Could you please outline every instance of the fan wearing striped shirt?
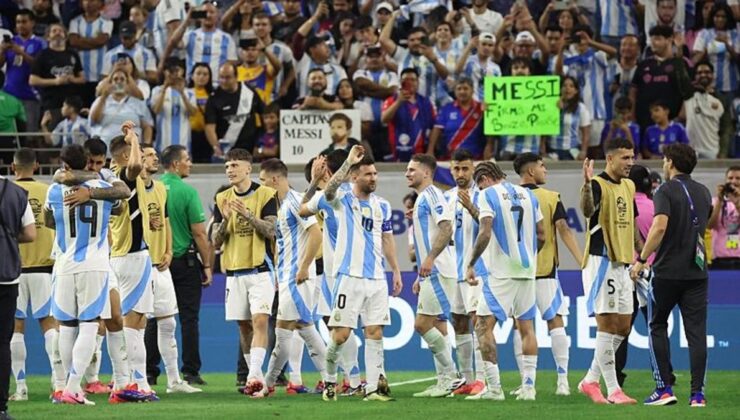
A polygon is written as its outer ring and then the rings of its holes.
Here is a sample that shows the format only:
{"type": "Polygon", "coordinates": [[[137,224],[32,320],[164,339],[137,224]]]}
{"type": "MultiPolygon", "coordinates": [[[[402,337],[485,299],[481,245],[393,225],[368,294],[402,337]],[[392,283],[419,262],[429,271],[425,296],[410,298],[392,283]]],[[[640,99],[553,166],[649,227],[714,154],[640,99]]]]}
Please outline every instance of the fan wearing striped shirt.
{"type": "Polygon", "coordinates": [[[46,111],[43,116],[41,122],[41,130],[44,134],[44,138],[47,144],[59,147],[65,146],[71,144],[81,144],[85,142],[90,135],[91,131],[88,120],[78,114],[82,106],[82,101],[78,95],[65,98],[61,111],[64,120],[60,121],[50,133],[49,129],[49,125],[53,119],[53,115],[50,111],[46,111]]]}

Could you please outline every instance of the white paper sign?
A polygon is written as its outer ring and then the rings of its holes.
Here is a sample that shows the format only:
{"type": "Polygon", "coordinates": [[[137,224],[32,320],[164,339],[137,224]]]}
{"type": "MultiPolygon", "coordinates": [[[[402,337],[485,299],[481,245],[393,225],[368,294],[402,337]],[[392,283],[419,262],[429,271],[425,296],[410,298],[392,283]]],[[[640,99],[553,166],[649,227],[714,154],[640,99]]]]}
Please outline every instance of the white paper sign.
{"type": "Polygon", "coordinates": [[[352,125],[349,136],[361,141],[361,119],[359,110],[349,109],[351,110],[331,111],[303,110],[280,110],[280,159],[287,164],[304,164],[317,155],[331,144],[331,139],[329,123],[329,118],[335,113],[342,113],[348,116],[352,121],[352,125]]]}

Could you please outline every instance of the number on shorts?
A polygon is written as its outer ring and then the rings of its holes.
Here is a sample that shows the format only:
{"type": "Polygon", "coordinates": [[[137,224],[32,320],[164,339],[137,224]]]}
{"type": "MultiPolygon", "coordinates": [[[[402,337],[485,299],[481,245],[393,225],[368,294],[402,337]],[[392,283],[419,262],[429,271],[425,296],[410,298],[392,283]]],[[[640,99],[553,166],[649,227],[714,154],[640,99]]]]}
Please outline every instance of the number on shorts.
{"type": "Polygon", "coordinates": [[[76,223],[76,218],[79,209],[79,221],[90,225],[90,238],[97,237],[98,205],[93,202],[86,202],[76,207],[70,208],[69,213],[70,235],[71,238],[77,238],[76,223]],[[88,216],[86,209],[90,208],[90,216],[88,216]]]}
{"type": "Polygon", "coordinates": [[[517,242],[521,242],[522,236],[522,228],[524,211],[522,207],[518,205],[514,205],[511,207],[511,211],[516,213],[517,233],[517,242]]]}
{"type": "Polygon", "coordinates": [[[346,304],[346,295],[344,294],[339,294],[337,300],[337,307],[340,309],[344,309],[346,304]]]}
{"type": "Polygon", "coordinates": [[[616,289],[614,285],[614,279],[608,279],[607,282],[608,292],[606,292],[610,295],[612,295],[615,293],[616,289]]]}

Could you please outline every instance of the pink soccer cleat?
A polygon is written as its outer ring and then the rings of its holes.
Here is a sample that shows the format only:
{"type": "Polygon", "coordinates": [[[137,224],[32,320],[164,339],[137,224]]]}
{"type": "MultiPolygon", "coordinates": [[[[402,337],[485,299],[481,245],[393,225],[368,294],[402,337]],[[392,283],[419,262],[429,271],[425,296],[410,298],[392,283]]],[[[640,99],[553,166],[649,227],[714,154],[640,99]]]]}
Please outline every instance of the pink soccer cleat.
{"type": "Polygon", "coordinates": [[[599,404],[607,404],[608,402],[601,392],[600,386],[599,382],[587,382],[583,380],[579,383],[578,388],[579,392],[589,397],[594,403],[599,404]]]}
{"type": "Polygon", "coordinates": [[[90,383],[86,384],[85,389],[84,387],[84,392],[90,394],[108,394],[110,391],[110,389],[100,381],[90,383]]]}
{"type": "Polygon", "coordinates": [[[609,395],[607,399],[609,403],[613,404],[622,405],[632,405],[637,404],[636,400],[628,396],[624,393],[622,389],[616,389],[613,393],[609,395]]]}
{"type": "Polygon", "coordinates": [[[63,404],[78,405],[95,405],[95,403],[91,401],[86,398],[84,392],[74,393],[64,391],[61,397],[61,401],[63,404]]]}

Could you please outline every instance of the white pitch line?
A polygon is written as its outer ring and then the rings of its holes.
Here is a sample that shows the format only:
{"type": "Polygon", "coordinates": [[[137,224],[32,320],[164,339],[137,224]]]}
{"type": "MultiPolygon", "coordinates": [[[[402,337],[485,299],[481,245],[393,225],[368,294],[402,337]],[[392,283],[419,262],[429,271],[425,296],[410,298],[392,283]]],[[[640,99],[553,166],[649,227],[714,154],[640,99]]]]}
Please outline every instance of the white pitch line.
{"type": "Polygon", "coordinates": [[[437,377],[430,377],[426,378],[416,379],[413,380],[405,381],[394,383],[390,383],[389,386],[401,386],[410,384],[414,384],[418,383],[427,382],[437,379],[437,377]]]}

